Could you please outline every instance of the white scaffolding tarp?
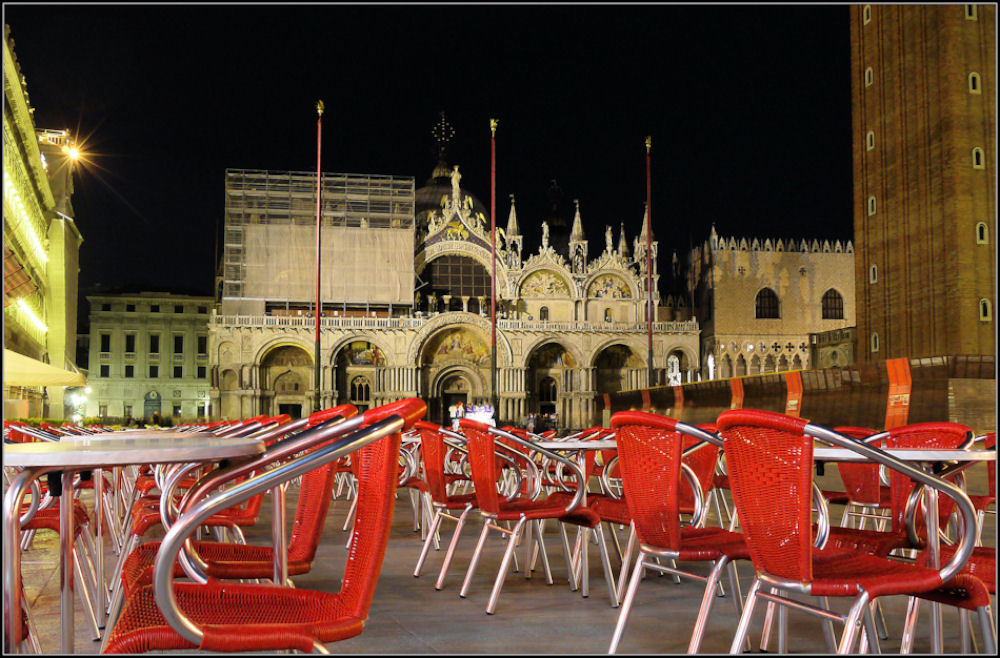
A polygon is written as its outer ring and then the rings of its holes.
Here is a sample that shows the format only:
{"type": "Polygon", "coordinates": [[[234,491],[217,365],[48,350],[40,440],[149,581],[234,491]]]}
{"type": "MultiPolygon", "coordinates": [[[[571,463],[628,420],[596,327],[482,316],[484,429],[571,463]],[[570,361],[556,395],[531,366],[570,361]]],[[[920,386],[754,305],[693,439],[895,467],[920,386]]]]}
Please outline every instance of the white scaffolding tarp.
{"type": "MultiPolygon", "coordinates": [[[[326,302],[412,305],[414,273],[413,245],[414,235],[413,229],[335,227],[324,226],[322,231],[321,250],[321,298],[326,302]]],[[[309,301],[315,298],[315,226],[265,224],[245,226],[245,285],[242,297],[275,300],[309,301]]]]}

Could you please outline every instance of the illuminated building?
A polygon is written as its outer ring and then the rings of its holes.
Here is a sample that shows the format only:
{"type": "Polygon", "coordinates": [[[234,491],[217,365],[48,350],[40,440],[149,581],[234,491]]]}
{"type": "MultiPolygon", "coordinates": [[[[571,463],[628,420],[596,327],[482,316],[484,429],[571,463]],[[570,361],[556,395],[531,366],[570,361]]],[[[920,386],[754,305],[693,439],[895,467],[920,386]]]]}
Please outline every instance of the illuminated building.
{"type": "MultiPolygon", "coordinates": [[[[79,249],[83,239],[75,224],[72,203],[73,140],[68,131],[36,129],[25,80],[15,57],[9,26],[5,26],[4,46],[3,191],[4,242],[4,343],[6,348],[65,370],[77,370],[73,362],[76,340],[79,249]]],[[[4,387],[5,417],[63,417],[63,387],[4,387]]]]}
{"type": "MultiPolygon", "coordinates": [[[[427,399],[430,418],[441,422],[452,404],[481,405],[491,400],[490,234],[488,210],[460,185],[461,172],[445,163],[445,139],[439,138],[439,161],[425,187],[414,189],[413,178],[323,174],[323,301],[320,348],[322,407],[350,401],[362,408],[409,395],[427,399]]],[[[602,393],[647,386],[645,225],[630,254],[623,235],[616,248],[608,226],[601,249],[590,250],[577,203],[568,239],[549,242],[549,222],[532,222],[543,238],[537,253],[524,254],[521,222],[512,199],[506,221],[497,220],[497,353],[499,420],[522,423],[527,414],[554,414],[560,427],[584,427],[600,420],[602,393]]],[[[229,170],[226,179],[226,212],[219,309],[209,324],[213,417],[232,418],[287,412],[297,416],[313,410],[315,173],[229,170]]],[[[671,308],[668,321],[654,322],[654,372],[658,382],[691,380],[699,370],[697,322],[671,308]]]]}

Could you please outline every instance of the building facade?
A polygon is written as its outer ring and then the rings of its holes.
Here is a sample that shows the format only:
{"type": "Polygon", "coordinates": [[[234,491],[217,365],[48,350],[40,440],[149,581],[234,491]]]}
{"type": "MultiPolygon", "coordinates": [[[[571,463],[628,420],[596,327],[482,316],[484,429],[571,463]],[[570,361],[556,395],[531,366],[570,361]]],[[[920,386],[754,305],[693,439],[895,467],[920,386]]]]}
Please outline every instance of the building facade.
{"type": "MultiPolygon", "coordinates": [[[[6,348],[65,370],[76,371],[75,360],[79,251],[83,239],[75,223],[72,205],[73,139],[67,130],[37,130],[25,80],[16,59],[9,26],[5,25],[4,44],[3,191],[4,243],[4,344],[6,348]]],[[[62,387],[34,387],[4,386],[4,417],[64,417],[64,391],[62,387]]]]}
{"type": "MultiPolygon", "coordinates": [[[[822,367],[812,357],[810,334],[852,328],[856,321],[853,245],[818,241],[720,238],[713,227],[709,239],[690,253],[689,282],[701,328],[702,378],[713,379],[822,367]]],[[[844,365],[851,362],[850,350],[842,345],[834,358],[844,365]]]]}
{"type": "MultiPolygon", "coordinates": [[[[459,168],[445,165],[443,145],[438,165],[425,186],[414,191],[411,179],[371,180],[368,191],[350,194],[350,176],[323,175],[323,245],[363,220],[372,241],[397,245],[388,228],[411,231],[394,254],[362,250],[362,259],[388,264],[372,282],[389,288],[353,298],[350,286],[338,290],[324,278],[320,337],[321,407],[350,401],[361,408],[408,396],[427,399],[430,419],[446,422],[450,407],[486,404],[492,399],[490,275],[493,264],[488,214],[477,198],[461,188],[459,168]],[[408,260],[410,281],[386,280],[408,260]],[[348,179],[344,188],[333,185],[340,178],[348,179]],[[395,198],[381,199],[391,187],[395,198]],[[361,216],[351,216],[352,202],[361,216]]],[[[522,423],[528,414],[548,414],[559,427],[585,427],[600,419],[601,393],[647,386],[647,357],[645,225],[635,240],[631,256],[623,233],[616,248],[608,226],[601,251],[591,253],[577,205],[569,235],[551,235],[549,222],[532,222],[542,231],[539,251],[527,255],[513,198],[505,226],[498,221],[496,260],[497,331],[496,341],[498,421],[522,423]],[[557,250],[553,243],[561,236],[565,246],[557,250]]],[[[315,318],[309,297],[281,295],[284,290],[300,290],[299,277],[311,278],[314,256],[292,259],[300,274],[286,268],[289,285],[267,288],[238,273],[249,251],[231,226],[247,223],[252,210],[263,242],[288,244],[283,235],[296,220],[287,210],[295,204],[280,198],[301,186],[303,214],[315,212],[315,175],[228,171],[226,237],[221,304],[209,322],[212,416],[224,418],[248,417],[260,413],[308,414],[314,407],[315,318]],[[250,189],[266,203],[250,205],[250,189]]],[[[697,322],[671,308],[671,321],[653,323],[654,383],[692,378],[699,368],[697,322]]],[[[354,286],[372,276],[367,265],[359,263],[354,286]]],[[[268,276],[286,276],[280,266],[268,276]]]]}
{"type": "Polygon", "coordinates": [[[208,417],[209,395],[208,323],[214,299],[210,296],[195,296],[153,292],[142,292],[134,294],[96,295],[86,297],[90,305],[89,368],[88,383],[91,389],[86,405],[86,415],[113,422],[134,419],[152,422],[154,414],[173,423],[183,420],[204,419],[208,417]]]}
{"type": "Polygon", "coordinates": [[[850,7],[853,154],[859,362],[894,358],[966,354],[993,355],[995,351],[996,253],[996,38],[995,5],[940,4],[936,5],[856,5],[850,7]]]}

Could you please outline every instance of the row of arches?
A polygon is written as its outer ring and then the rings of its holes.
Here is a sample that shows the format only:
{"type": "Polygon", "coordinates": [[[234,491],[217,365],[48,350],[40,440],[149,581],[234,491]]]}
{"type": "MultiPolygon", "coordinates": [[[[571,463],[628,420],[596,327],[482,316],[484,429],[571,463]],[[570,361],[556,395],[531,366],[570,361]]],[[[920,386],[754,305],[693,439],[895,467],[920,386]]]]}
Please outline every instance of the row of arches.
{"type": "MultiPolygon", "coordinates": [[[[797,353],[790,359],[783,354],[776,358],[772,355],[765,355],[763,359],[758,355],[753,355],[749,361],[740,353],[734,361],[730,355],[726,354],[718,359],[718,378],[722,379],[752,375],[782,372],[793,370],[800,370],[804,367],[801,358],[797,353]]],[[[710,379],[717,378],[714,372],[715,364],[715,357],[710,354],[708,366],[710,379]]],[[[834,362],[836,357],[834,352],[834,362]]]]}
{"type": "MultiPolygon", "coordinates": [[[[490,401],[491,355],[483,337],[473,327],[461,326],[443,329],[427,341],[415,363],[399,367],[390,365],[381,348],[362,337],[342,344],[322,368],[321,385],[325,404],[351,403],[361,409],[409,394],[416,394],[428,400],[432,420],[445,421],[448,408],[461,401],[466,406],[490,401]]],[[[592,400],[599,393],[612,393],[645,385],[646,351],[619,341],[604,346],[584,362],[576,350],[552,338],[532,347],[521,367],[505,368],[506,379],[498,382],[499,395],[517,399],[516,405],[500,413],[510,421],[521,421],[508,415],[529,413],[579,416],[582,399],[592,400]]],[[[298,417],[311,411],[315,392],[315,369],[312,356],[305,346],[285,343],[268,348],[255,366],[220,364],[216,378],[221,416],[232,417],[254,413],[286,413],[298,417]],[[256,409],[246,410],[239,406],[248,394],[258,401],[256,409]]],[[[668,357],[667,375],[673,384],[682,382],[684,372],[698,368],[694,359],[677,348],[668,357]]],[[[564,427],[573,422],[567,418],[564,427]]]]}

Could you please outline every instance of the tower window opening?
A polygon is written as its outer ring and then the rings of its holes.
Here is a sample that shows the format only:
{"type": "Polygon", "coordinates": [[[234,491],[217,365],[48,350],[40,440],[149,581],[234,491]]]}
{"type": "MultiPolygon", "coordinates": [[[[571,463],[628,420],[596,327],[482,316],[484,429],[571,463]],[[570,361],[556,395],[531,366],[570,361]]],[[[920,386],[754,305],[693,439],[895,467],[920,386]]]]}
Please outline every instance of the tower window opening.
{"type": "Polygon", "coordinates": [[[863,24],[866,25],[870,23],[872,18],[872,10],[871,5],[864,5],[863,10],[863,24]]]}
{"type": "Polygon", "coordinates": [[[867,67],[864,74],[865,84],[866,87],[872,85],[874,80],[874,75],[872,67],[867,67]]]}
{"type": "Polygon", "coordinates": [[[979,222],[976,226],[976,244],[989,244],[989,230],[987,225],[983,222],[979,222]]]}
{"type": "Polygon", "coordinates": [[[991,303],[988,299],[982,298],[979,303],[979,320],[981,321],[988,322],[992,320],[992,314],[991,303]]]}
{"type": "Polygon", "coordinates": [[[871,216],[876,214],[876,197],[873,195],[868,198],[868,215],[871,216]]]}
{"type": "Polygon", "coordinates": [[[868,131],[866,138],[866,150],[873,150],[875,146],[875,136],[873,131],[868,131]]]}
{"type": "Polygon", "coordinates": [[[965,4],[965,16],[966,20],[976,21],[978,19],[977,12],[977,6],[973,4],[965,4]]]}
{"type": "Polygon", "coordinates": [[[972,153],[973,167],[977,169],[985,169],[984,158],[984,154],[983,150],[979,147],[974,147],[972,153]]]}
{"type": "Polygon", "coordinates": [[[878,279],[878,271],[876,265],[871,265],[869,272],[869,280],[870,284],[877,283],[878,279]]]}
{"type": "Polygon", "coordinates": [[[879,352],[879,338],[877,333],[873,333],[871,337],[871,352],[879,352]]]}
{"type": "Polygon", "coordinates": [[[981,94],[981,78],[979,74],[975,72],[971,72],[968,77],[969,91],[974,94],[981,94]]]}

